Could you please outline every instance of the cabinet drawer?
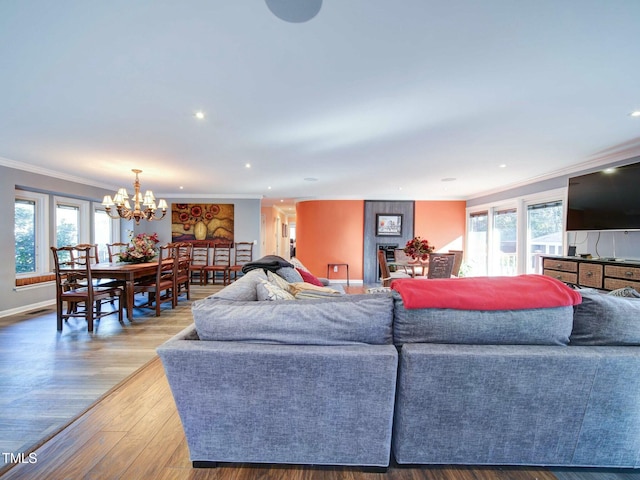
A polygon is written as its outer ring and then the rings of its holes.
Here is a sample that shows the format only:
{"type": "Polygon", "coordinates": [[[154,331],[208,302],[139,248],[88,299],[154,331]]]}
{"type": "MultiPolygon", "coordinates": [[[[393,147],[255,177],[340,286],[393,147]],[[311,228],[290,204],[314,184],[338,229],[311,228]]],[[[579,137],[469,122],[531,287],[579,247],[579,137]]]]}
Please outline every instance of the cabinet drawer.
{"type": "Polygon", "coordinates": [[[631,287],[640,292],[640,282],[637,282],[620,279],[610,278],[604,278],[604,288],[607,290],[614,290],[627,287],[631,287]]]}
{"type": "Polygon", "coordinates": [[[575,273],[566,272],[554,270],[544,269],[543,274],[564,282],[572,284],[577,284],[577,274],[575,273]]]}
{"type": "Polygon", "coordinates": [[[581,263],[579,266],[579,273],[578,277],[580,286],[584,286],[598,288],[602,288],[603,272],[603,267],[602,265],[587,263],[581,263]]]}
{"type": "Polygon", "coordinates": [[[557,260],[549,258],[544,259],[543,267],[546,271],[546,269],[558,270],[568,272],[577,272],[578,263],[571,261],[557,260]]]}
{"type": "Polygon", "coordinates": [[[605,265],[605,277],[613,277],[621,279],[630,280],[640,281],[640,267],[617,266],[613,265],[605,265]]]}

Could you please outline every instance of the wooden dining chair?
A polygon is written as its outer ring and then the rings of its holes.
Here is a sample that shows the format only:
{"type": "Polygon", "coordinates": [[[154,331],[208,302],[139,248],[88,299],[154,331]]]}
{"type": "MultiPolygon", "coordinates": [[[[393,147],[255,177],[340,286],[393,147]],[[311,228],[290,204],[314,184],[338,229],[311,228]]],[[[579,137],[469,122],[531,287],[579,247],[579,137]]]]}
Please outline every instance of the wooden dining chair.
{"type": "Polygon", "coordinates": [[[113,243],[106,243],[108,254],[108,258],[110,263],[117,262],[120,260],[119,255],[120,253],[125,251],[129,246],[129,244],[124,242],[117,242],[113,243]]]}
{"type": "Polygon", "coordinates": [[[460,269],[462,265],[463,257],[463,250],[449,250],[448,253],[451,253],[455,255],[455,259],[451,275],[457,277],[459,276],[460,269]]]}
{"type": "Polygon", "coordinates": [[[427,275],[427,279],[442,278],[449,278],[451,277],[455,259],[455,255],[451,253],[429,253],[429,265],[427,275]]]}
{"type": "Polygon", "coordinates": [[[54,261],[54,270],[56,281],[56,298],[57,330],[61,331],[63,327],[63,321],[67,322],[69,318],[81,317],[86,319],[89,333],[94,331],[94,321],[108,315],[118,312],[118,319],[122,324],[123,318],[123,289],[119,287],[98,286],[94,284],[91,273],[91,262],[86,260],[91,256],[92,246],[67,246],[63,247],[51,247],[54,261]],[[102,307],[103,303],[113,300],[117,298],[117,309],[104,311],[102,307]],[[66,303],[67,309],[65,313],[64,307],[66,303]]]}
{"type": "Polygon", "coordinates": [[[384,287],[389,287],[392,280],[399,278],[412,278],[410,274],[400,271],[391,272],[388,265],[386,258],[386,253],[382,250],[378,250],[378,263],[380,270],[380,281],[384,287]]]}
{"type": "Polygon", "coordinates": [[[142,305],[143,307],[154,308],[156,316],[160,316],[161,312],[161,304],[167,302],[171,302],[171,309],[175,308],[175,302],[174,300],[176,289],[174,282],[174,263],[175,259],[171,257],[171,245],[167,245],[159,247],[158,263],[155,275],[144,279],[134,285],[134,293],[148,293],[148,299],[146,304],[142,305]]]}
{"type": "Polygon", "coordinates": [[[197,275],[200,285],[204,285],[207,279],[203,268],[209,264],[210,252],[210,241],[196,241],[191,243],[192,247],[191,256],[191,263],[189,268],[190,278],[190,282],[194,282],[194,277],[197,275]]]}
{"type": "MultiPolygon", "coordinates": [[[[250,263],[253,259],[253,242],[236,242],[234,250],[234,263],[230,266],[229,271],[229,276],[230,278],[233,272],[233,280],[237,279],[238,272],[241,272],[242,268],[245,264],[250,263]]],[[[232,279],[229,278],[229,283],[232,279]]]]}
{"type": "Polygon", "coordinates": [[[215,244],[213,248],[213,253],[210,264],[204,267],[203,271],[207,278],[204,283],[208,283],[208,277],[210,271],[212,275],[212,283],[215,284],[217,274],[221,272],[223,280],[223,285],[228,285],[229,271],[231,264],[231,244],[224,243],[222,244],[215,244]]]}
{"type": "Polygon", "coordinates": [[[190,299],[190,269],[192,250],[192,244],[187,242],[171,243],[170,245],[172,249],[171,256],[174,260],[174,306],[177,306],[179,298],[184,288],[187,299],[190,299]]]}

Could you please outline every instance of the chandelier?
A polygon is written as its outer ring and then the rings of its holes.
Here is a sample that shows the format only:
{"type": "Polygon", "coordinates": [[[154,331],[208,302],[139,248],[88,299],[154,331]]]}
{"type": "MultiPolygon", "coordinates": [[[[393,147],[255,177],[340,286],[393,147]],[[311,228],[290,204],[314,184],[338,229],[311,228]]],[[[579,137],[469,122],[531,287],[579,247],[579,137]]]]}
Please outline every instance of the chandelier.
{"type": "Polygon", "coordinates": [[[155,202],[155,196],[151,190],[147,190],[143,197],[140,191],[140,184],[138,176],[142,171],[138,169],[131,169],[135,174],[134,190],[135,190],[133,197],[134,206],[132,209],[129,200],[129,196],[126,188],[120,188],[116,193],[113,198],[109,195],[104,196],[102,204],[110,217],[115,219],[120,218],[128,220],[134,219],[137,226],[142,218],[150,221],[162,219],[165,215],[168,207],[167,203],[164,199],[160,199],[157,206],[155,202]],[[111,215],[111,209],[115,205],[117,215],[111,215]],[[158,217],[156,213],[157,208],[162,210],[162,215],[158,217]]]}

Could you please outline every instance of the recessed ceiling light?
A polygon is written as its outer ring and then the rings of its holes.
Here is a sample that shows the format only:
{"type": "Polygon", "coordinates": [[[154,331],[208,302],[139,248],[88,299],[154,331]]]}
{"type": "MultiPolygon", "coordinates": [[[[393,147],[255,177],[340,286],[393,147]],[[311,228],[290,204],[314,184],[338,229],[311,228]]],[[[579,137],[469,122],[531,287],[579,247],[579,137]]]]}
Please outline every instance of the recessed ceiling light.
{"type": "Polygon", "coordinates": [[[181,190],[185,188],[183,186],[179,186],[180,191],[181,190]]]}
{"type": "Polygon", "coordinates": [[[251,164],[250,163],[246,163],[245,166],[245,168],[251,168],[251,164]]]}
{"type": "Polygon", "coordinates": [[[614,173],[616,169],[612,167],[611,168],[607,168],[603,170],[603,173],[608,174],[614,173]]]}
{"type": "Polygon", "coordinates": [[[205,118],[205,113],[202,111],[196,111],[194,115],[197,119],[201,120],[205,118]]]}
{"type": "Polygon", "coordinates": [[[640,110],[635,110],[637,111],[633,111],[630,115],[630,116],[635,117],[640,117],[640,110]]]}
{"type": "Polygon", "coordinates": [[[269,191],[270,190],[273,188],[270,186],[267,187],[269,191]]]}
{"type": "Polygon", "coordinates": [[[499,168],[505,168],[508,166],[505,164],[501,164],[500,163],[499,168]]]}

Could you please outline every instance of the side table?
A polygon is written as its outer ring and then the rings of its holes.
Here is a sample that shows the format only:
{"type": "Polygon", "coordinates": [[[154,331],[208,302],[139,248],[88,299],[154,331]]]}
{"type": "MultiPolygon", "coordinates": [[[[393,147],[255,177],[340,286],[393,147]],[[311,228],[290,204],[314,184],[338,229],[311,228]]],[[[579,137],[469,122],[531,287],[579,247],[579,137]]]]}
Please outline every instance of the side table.
{"type": "Polygon", "coordinates": [[[327,268],[327,279],[329,279],[330,270],[334,267],[346,266],[347,282],[347,286],[349,286],[349,264],[347,263],[328,263],[327,268]]]}

